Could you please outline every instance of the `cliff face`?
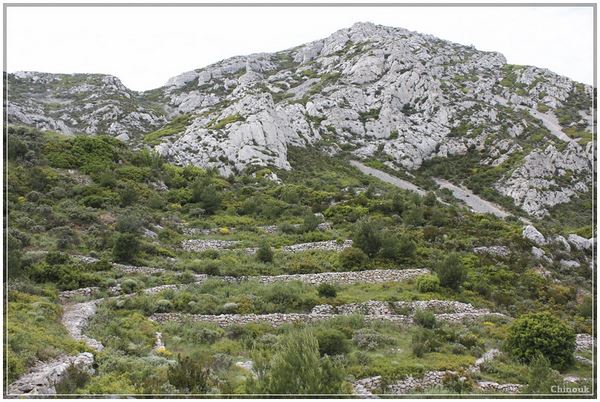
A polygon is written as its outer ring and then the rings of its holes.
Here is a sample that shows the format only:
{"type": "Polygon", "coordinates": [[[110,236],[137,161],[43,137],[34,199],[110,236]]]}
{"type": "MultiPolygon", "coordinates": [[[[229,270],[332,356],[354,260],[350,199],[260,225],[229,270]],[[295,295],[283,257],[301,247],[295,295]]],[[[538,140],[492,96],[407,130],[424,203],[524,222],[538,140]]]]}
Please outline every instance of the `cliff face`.
{"type": "Polygon", "coordinates": [[[593,156],[591,137],[593,89],[541,68],[509,65],[500,53],[482,51],[403,29],[360,23],[320,40],[277,53],[234,57],[204,68],[184,73],[171,79],[162,88],[140,93],[128,90],[115,77],[99,75],[59,75],[27,72],[7,75],[8,99],[5,106],[9,121],[67,133],[110,134],[136,145],[147,144],[176,163],[215,167],[225,176],[253,164],[290,169],[287,153],[288,146],[306,147],[317,143],[334,151],[339,146],[352,150],[356,157],[381,160],[391,168],[406,170],[417,169],[428,159],[466,154],[474,149],[480,157],[479,166],[496,167],[499,175],[493,186],[530,214],[541,216],[550,208],[591,189],[593,156]]]}

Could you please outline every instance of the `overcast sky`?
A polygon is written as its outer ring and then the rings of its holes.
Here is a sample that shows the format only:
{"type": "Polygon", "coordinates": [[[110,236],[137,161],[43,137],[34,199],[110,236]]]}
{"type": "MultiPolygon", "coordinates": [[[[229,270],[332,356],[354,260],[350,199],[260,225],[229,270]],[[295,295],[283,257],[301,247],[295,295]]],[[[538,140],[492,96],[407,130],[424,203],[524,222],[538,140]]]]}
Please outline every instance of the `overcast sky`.
{"type": "Polygon", "coordinates": [[[361,20],[418,31],[484,50],[495,50],[504,54],[509,63],[540,66],[587,84],[593,84],[593,13],[591,7],[548,8],[518,7],[499,8],[485,7],[289,8],[146,8],[142,7],[120,8],[97,8],[89,7],[67,8],[28,8],[10,7],[7,12],[7,68],[9,72],[29,70],[59,73],[104,73],[118,76],[130,89],[145,90],[161,86],[171,77],[186,71],[202,67],[231,56],[281,50],[325,37],[339,29],[348,27],[361,20]]]}

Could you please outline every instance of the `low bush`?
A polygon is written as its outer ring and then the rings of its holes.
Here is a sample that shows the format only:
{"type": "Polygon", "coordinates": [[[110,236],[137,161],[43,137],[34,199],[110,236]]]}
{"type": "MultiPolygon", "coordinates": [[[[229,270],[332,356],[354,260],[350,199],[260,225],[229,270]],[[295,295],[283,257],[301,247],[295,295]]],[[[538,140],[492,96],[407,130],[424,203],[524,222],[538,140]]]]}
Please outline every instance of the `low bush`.
{"type": "Polygon", "coordinates": [[[431,312],[426,310],[421,310],[421,309],[416,311],[413,317],[415,324],[426,328],[433,329],[436,325],[436,319],[435,315],[431,312]]]}
{"type": "Polygon", "coordinates": [[[359,348],[369,350],[374,350],[387,345],[393,345],[395,342],[394,338],[381,334],[374,330],[369,328],[363,328],[365,329],[360,329],[355,332],[352,340],[359,348]]]}
{"type": "Polygon", "coordinates": [[[361,249],[353,247],[345,249],[339,253],[338,257],[340,262],[341,267],[345,270],[360,270],[364,268],[368,261],[368,257],[361,249]]]}
{"type": "Polygon", "coordinates": [[[322,283],[317,287],[317,291],[319,295],[319,296],[329,298],[334,298],[337,296],[337,292],[336,287],[332,285],[327,283],[322,283]]]}
{"type": "Polygon", "coordinates": [[[347,353],[350,349],[350,343],[344,334],[338,330],[330,328],[320,328],[315,333],[319,346],[319,351],[321,356],[329,355],[330,356],[347,353]]]}
{"type": "Polygon", "coordinates": [[[416,282],[417,288],[420,292],[424,293],[431,292],[437,292],[440,287],[440,281],[437,275],[424,275],[419,277],[418,277],[416,282]]]}

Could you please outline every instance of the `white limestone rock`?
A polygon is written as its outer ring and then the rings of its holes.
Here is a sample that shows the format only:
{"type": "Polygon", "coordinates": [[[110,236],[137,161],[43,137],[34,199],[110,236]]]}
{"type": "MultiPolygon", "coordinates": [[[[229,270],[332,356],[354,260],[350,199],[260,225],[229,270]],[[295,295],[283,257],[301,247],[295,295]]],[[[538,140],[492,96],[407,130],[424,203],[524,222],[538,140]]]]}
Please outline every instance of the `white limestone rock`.
{"type": "Polygon", "coordinates": [[[524,238],[530,241],[539,246],[542,246],[547,244],[547,242],[545,238],[535,227],[531,225],[527,225],[523,230],[522,234],[524,238]]]}

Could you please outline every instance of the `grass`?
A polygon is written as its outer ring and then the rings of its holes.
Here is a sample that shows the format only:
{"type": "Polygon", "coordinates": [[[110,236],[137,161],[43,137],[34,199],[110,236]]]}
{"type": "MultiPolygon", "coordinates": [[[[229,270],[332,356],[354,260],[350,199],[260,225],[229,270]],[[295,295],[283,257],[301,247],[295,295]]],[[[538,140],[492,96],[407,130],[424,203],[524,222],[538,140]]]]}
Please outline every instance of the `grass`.
{"type": "Polygon", "coordinates": [[[176,117],[160,129],[149,133],[144,136],[144,141],[152,145],[158,145],[161,141],[162,138],[180,134],[185,131],[185,130],[190,123],[192,119],[192,115],[188,114],[184,114],[176,117]]]}
{"type": "Polygon", "coordinates": [[[235,114],[226,117],[217,121],[213,121],[209,126],[209,128],[217,130],[217,129],[221,129],[230,124],[240,121],[245,121],[245,117],[238,115],[240,114],[235,114]]]}

